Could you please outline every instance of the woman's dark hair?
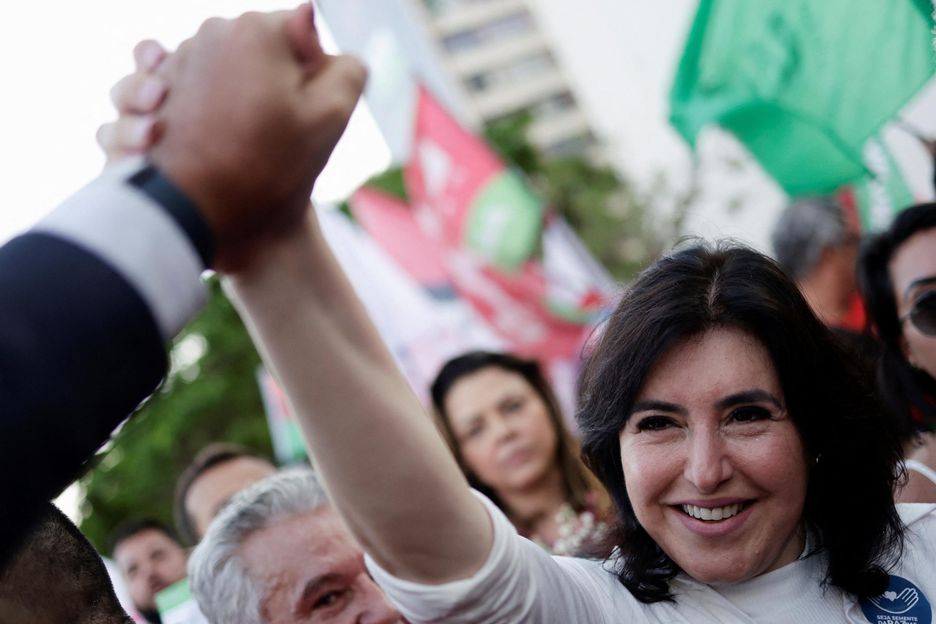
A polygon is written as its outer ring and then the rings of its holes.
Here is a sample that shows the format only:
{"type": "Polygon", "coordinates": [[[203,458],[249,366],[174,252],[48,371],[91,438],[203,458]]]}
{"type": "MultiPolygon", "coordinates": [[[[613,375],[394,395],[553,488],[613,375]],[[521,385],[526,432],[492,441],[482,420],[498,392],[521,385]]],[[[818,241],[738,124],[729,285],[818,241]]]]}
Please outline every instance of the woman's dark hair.
{"type": "Polygon", "coordinates": [[[896,299],[889,269],[891,259],[904,242],[916,233],[936,227],[936,202],[908,208],[897,215],[888,229],[868,239],[861,249],[858,265],[859,288],[866,307],[869,329],[875,331],[882,345],[882,350],[877,369],[877,379],[880,396],[891,411],[895,427],[904,440],[909,439],[923,427],[932,429],[936,424],[936,382],[926,372],[914,368],[907,360],[901,348],[903,335],[902,324],[898,316],[896,299]],[[915,412],[922,420],[918,423],[910,416],[915,412]]]}
{"type": "Polygon", "coordinates": [[[453,386],[463,378],[486,368],[497,368],[521,375],[545,403],[550,421],[557,435],[557,457],[567,501],[577,511],[583,511],[588,505],[587,498],[599,485],[591,476],[579,457],[579,446],[565,425],[553,391],[536,362],[505,353],[482,351],[474,351],[457,356],[444,364],[431,385],[430,392],[438,424],[459,464],[472,487],[483,493],[509,515],[510,513],[493,489],[479,480],[466,465],[450,423],[445,406],[445,400],[453,386]]]}
{"type": "Polygon", "coordinates": [[[899,473],[900,444],[876,406],[873,393],[859,378],[830,331],[817,319],[793,282],[768,257],[740,245],[698,245],[663,258],[644,272],[622,297],[586,362],[581,379],[581,396],[577,415],[585,460],[608,490],[619,514],[611,538],[620,551],[617,573],[621,582],[642,602],[672,600],[668,582],[680,571],[638,522],[628,497],[620,453],[619,437],[642,385],[661,358],[681,341],[715,328],[736,328],[759,340],[768,351],[785,397],[785,405],[801,437],[811,464],[803,516],[829,560],[824,581],[860,597],[879,595],[888,586],[884,569],[902,553],[903,527],[893,502],[893,489],[899,473]]]}

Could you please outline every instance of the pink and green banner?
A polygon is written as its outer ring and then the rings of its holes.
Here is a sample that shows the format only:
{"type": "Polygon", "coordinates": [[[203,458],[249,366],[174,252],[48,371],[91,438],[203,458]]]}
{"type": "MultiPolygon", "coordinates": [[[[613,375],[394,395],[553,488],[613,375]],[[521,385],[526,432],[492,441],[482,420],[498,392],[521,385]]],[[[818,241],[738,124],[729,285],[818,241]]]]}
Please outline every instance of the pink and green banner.
{"type": "MultiPolygon", "coordinates": [[[[425,89],[420,89],[412,157],[403,172],[415,217],[426,236],[440,246],[442,261],[453,286],[514,352],[546,360],[574,357],[596,317],[610,300],[611,282],[580,245],[569,243],[574,237],[555,215],[550,215],[518,174],[508,169],[490,147],[460,126],[425,89]],[[545,263],[544,252],[548,252],[553,261],[545,263]]],[[[386,233],[371,232],[379,241],[386,233]]]]}
{"type": "Polygon", "coordinates": [[[505,271],[515,271],[533,257],[540,235],[544,210],[542,204],[530,191],[517,174],[507,169],[492,149],[461,126],[423,87],[419,89],[413,151],[404,173],[410,200],[420,219],[447,247],[468,251],[486,263],[505,271]]]}

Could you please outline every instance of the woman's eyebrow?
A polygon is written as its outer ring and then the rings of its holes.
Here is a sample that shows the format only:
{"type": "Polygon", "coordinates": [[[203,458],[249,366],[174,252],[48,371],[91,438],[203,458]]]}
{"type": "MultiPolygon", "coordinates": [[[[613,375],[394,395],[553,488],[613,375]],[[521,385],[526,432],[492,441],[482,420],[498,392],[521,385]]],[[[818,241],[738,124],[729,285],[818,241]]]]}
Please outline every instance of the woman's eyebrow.
{"type": "Polygon", "coordinates": [[[643,411],[659,411],[683,414],[687,413],[686,408],[680,405],[664,401],[656,400],[644,400],[636,403],[631,410],[631,414],[643,411]]]}
{"type": "Polygon", "coordinates": [[[925,277],[917,278],[909,283],[904,292],[904,300],[910,295],[913,290],[919,287],[936,283],[936,276],[927,276],[925,277]]]}
{"type": "Polygon", "coordinates": [[[768,402],[772,404],[779,409],[783,407],[781,401],[772,394],[764,390],[758,389],[753,389],[735,393],[723,398],[716,404],[719,409],[726,409],[737,405],[744,404],[768,402]]]}

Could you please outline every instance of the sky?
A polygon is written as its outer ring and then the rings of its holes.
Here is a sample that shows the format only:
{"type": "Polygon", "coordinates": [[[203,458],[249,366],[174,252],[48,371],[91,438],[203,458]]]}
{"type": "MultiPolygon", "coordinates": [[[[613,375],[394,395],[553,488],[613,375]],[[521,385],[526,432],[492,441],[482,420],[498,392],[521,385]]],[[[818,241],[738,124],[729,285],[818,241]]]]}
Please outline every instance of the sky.
{"type": "MultiPolygon", "coordinates": [[[[9,2],[0,23],[0,74],[4,81],[0,118],[0,186],[5,196],[0,216],[0,243],[27,228],[61,201],[96,176],[105,162],[93,138],[97,128],[115,116],[107,94],[115,82],[132,71],[132,47],[140,40],[151,37],[171,48],[193,34],[204,19],[214,16],[233,17],[245,11],[287,9],[296,6],[299,0],[88,0],[84,2],[9,2]]],[[[364,107],[355,112],[351,126],[316,187],[315,197],[324,201],[342,198],[363,180],[388,166],[389,154],[364,107]]]]}

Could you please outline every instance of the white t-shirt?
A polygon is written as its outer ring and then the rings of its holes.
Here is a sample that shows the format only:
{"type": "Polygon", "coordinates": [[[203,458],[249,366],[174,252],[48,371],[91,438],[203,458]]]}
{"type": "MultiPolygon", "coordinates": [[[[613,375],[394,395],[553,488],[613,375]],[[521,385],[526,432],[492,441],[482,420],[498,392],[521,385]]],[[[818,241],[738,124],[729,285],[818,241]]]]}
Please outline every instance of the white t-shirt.
{"type": "MultiPolygon", "coordinates": [[[[494,526],[494,545],[487,561],[472,578],[440,585],[425,585],[394,578],[368,557],[367,564],[374,578],[405,617],[413,624],[434,622],[483,624],[488,623],[599,624],[664,623],[771,624],[868,622],[857,600],[834,587],[821,588],[825,565],[821,555],[808,557],[746,582],[717,588],[697,582],[680,574],[669,585],[676,601],[645,604],[634,598],[602,561],[549,556],[542,548],[521,537],[501,511],[484,498],[494,526]]],[[[891,573],[911,582],[916,592],[900,587],[883,602],[883,620],[873,616],[872,622],[903,622],[925,624],[925,619],[886,619],[909,604],[914,603],[898,617],[911,617],[926,605],[928,596],[936,600],[936,505],[897,505],[902,517],[909,527],[904,558],[891,573]]]]}

